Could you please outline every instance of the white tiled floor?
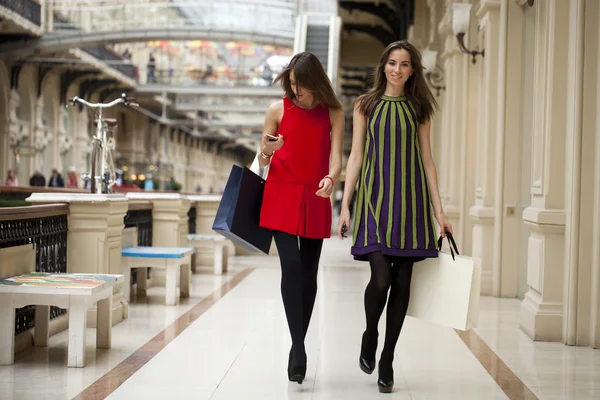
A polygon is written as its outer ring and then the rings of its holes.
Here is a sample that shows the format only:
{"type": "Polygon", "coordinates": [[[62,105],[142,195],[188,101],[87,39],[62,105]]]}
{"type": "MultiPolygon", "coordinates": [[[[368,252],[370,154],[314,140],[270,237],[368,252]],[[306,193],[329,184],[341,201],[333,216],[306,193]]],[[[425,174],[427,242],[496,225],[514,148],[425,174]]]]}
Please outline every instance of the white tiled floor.
{"type": "MultiPolygon", "coordinates": [[[[376,384],[376,373],[369,376],[360,371],[357,364],[361,335],[364,328],[363,291],[369,277],[368,264],[351,261],[347,242],[332,239],[326,242],[322,259],[317,302],[307,341],[308,365],[307,378],[302,385],[288,382],[285,370],[290,342],[280,297],[278,259],[271,257],[244,257],[231,259],[234,272],[249,266],[258,268],[195,322],[111,395],[110,399],[271,399],[276,400],[287,399],[342,400],[380,398],[376,384]]],[[[88,330],[88,368],[68,369],[64,366],[66,332],[52,337],[50,349],[31,349],[18,356],[15,366],[0,367],[0,399],[65,399],[73,397],[107,372],[227,279],[206,274],[194,275],[191,300],[175,307],[164,307],[161,287],[151,289],[151,304],[131,304],[129,319],[113,329],[113,350],[94,350],[94,330],[88,330]]],[[[483,298],[479,334],[515,373],[542,399],[600,399],[600,351],[530,341],[518,328],[519,301],[483,298]]],[[[397,348],[395,368],[396,388],[390,399],[507,399],[505,395],[453,330],[408,318],[397,348]]]]}

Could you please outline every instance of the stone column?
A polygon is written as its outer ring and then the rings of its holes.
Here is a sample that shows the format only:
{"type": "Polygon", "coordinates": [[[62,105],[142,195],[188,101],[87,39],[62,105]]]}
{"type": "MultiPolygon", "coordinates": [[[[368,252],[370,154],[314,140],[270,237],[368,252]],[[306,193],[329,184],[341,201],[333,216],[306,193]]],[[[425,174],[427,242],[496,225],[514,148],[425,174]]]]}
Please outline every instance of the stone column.
{"type": "Polygon", "coordinates": [[[428,25],[430,21],[429,16],[429,9],[426,1],[416,1],[414,8],[414,21],[408,30],[408,40],[418,49],[422,51],[427,45],[428,41],[429,29],[428,25]]]}
{"type": "MultiPolygon", "coordinates": [[[[188,195],[188,198],[196,204],[196,233],[201,234],[215,234],[212,227],[221,199],[221,195],[188,195]]],[[[196,266],[214,266],[214,253],[212,248],[208,246],[204,248],[198,248],[196,254],[196,266]]],[[[236,254],[236,248],[231,241],[228,241],[229,250],[229,254],[236,254]]]]}
{"type": "Polygon", "coordinates": [[[528,246],[528,265],[527,278],[528,290],[522,303],[520,321],[521,328],[534,340],[551,341],[560,341],[562,336],[565,229],[565,126],[567,103],[568,69],[569,61],[568,55],[569,19],[569,2],[556,1],[552,2],[535,2],[536,11],[534,81],[533,125],[531,206],[524,210],[523,219],[531,228],[528,246]]]}
{"type": "MultiPolygon", "coordinates": [[[[134,192],[127,192],[127,198],[134,200],[152,201],[153,205],[153,233],[152,242],[153,246],[160,246],[181,247],[185,245],[188,231],[188,219],[187,214],[190,207],[190,201],[187,196],[176,193],[134,192]]],[[[151,285],[156,286],[165,284],[165,270],[154,268],[152,271],[152,280],[151,285]]]]}
{"type": "MultiPolygon", "coordinates": [[[[103,195],[87,194],[45,193],[33,193],[26,201],[38,204],[61,203],[69,203],[69,209],[67,243],[67,273],[112,274],[122,274],[121,258],[123,222],[128,208],[128,199],[122,194],[103,195]]],[[[115,287],[112,303],[113,325],[123,320],[128,310],[128,304],[120,290],[120,284],[115,287]]],[[[96,327],[96,307],[94,306],[88,312],[87,322],[89,327],[96,327]]]]}
{"type": "MultiPolygon", "coordinates": [[[[8,122],[3,115],[0,118],[0,154],[2,154],[2,158],[0,161],[0,179],[4,180],[7,176],[8,171],[11,167],[10,163],[11,163],[13,157],[12,155],[12,151],[9,147],[8,142],[8,122]]],[[[1,185],[5,183],[0,181],[1,185]]]]}
{"type": "MultiPolygon", "coordinates": [[[[91,153],[91,138],[88,131],[88,118],[87,111],[83,110],[82,112],[75,113],[76,117],[75,144],[75,165],[78,172],[82,172],[91,173],[91,165],[88,159],[91,153]]],[[[83,186],[85,182],[81,180],[83,186]]]]}
{"type": "MultiPolygon", "coordinates": [[[[482,64],[482,74],[480,78],[480,87],[481,91],[478,128],[475,173],[475,204],[470,210],[470,214],[474,221],[472,245],[472,256],[482,259],[481,293],[485,295],[491,295],[493,291],[493,276],[492,263],[494,247],[494,208],[495,172],[496,168],[495,161],[496,133],[498,114],[498,82],[499,62],[498,53],[500,18],[500,0],[482,0],[476,12],[481,36],[481,48],[485,49],[485,57],[478,57],[477,62],[482,64]]],[[[476,47],[476,42],[472,37],[468,47],[476,47]]]]}
{"type": "Polygon", "coordinates": [[[598,80],[599,75],[598,58],[599,47],[597,43],[600,8],[599,3],[583,0],[571,0],[569,10],[570,26],[568,38],[569,46],[568,52],[569,68],[567,77],[565,169],[565,195],[565,252],[563,340],[564,344],[598,347],[598,296],[599,268],[597,255],[600,232],[597,228],[599,221],[597,211],[598,198],[594,196],[599,176],[595,176],[598,172],[598,159],[595,158],[598,145],[599,130],[598,107],[599,103],[598,80]]]}
{"type": "Polygon", "coordinates": [[[524,9],[513,0],[502,0],[500,11],[498,81],[497,123],[495,131],[495,154],[494,247],[492,261],[493,281],[492,294],[496,296],[514,298],[518,293],[522,222],[520,217],[522,208],[521,202],[522,184],[522,151],[513,151],[522,147],[523,95],[523,72],[525,67],[523,55],[524,49],[524,9]]]}
{"type": "Polygon", "coordinates": [[[464,243],[464,231],[461,227],[467,217],[465,210],[461,210],[463,177],[466,166],[464,162],[467,114],[468,84],[468,57],[459,51],[457,41],[452,32],[452,4],[456,1],[446,0],[446,11],[439,26],[440,37],[444,44],[442,56],[444,63],[444,72],[446,84],[446,92],[444,96],[441,142],[440,146],[442,150],[440,166],[438,164],[440,193],[447,219],[452,223],[459,247],[464,243]]]}

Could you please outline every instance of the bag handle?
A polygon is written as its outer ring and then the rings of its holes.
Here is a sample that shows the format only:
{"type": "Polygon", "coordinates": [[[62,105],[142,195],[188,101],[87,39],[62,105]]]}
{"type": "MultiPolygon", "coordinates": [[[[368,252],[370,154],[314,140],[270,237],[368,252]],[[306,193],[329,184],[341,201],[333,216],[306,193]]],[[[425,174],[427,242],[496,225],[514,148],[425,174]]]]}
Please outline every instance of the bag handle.
{"type": "MultiPolygon", "coordinates": [[[[457,246],[454,240],[453,236],[450,232],[446,232],[446,237],[449,243],[450,250],[453,260],[455,260],[455,252],[457,254],[456,255],[460,255],[459,250],[458,252],[457,246]]],[[[443,237],[440,236],[437,243],[438,247],[438,251],[441,251],[443,242],[443,237]]]]}

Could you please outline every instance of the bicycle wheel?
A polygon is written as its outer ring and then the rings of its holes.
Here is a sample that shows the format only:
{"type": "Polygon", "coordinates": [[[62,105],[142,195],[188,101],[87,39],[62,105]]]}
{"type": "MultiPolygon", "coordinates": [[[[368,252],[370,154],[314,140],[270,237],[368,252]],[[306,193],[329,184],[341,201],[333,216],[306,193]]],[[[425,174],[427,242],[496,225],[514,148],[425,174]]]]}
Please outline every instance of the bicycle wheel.
{"type": "Polygon", "coordinates": [[[102,155],[103,149],[98,140],[93,140],[92,144],[91,161],[91,172],[90,176],[91,182],[91,192],[92,194],[96,193],[97,187],[97,182],[101,183],[103,178],[102,176],[98,182],[95,178],[101,173],[102,155]]]}

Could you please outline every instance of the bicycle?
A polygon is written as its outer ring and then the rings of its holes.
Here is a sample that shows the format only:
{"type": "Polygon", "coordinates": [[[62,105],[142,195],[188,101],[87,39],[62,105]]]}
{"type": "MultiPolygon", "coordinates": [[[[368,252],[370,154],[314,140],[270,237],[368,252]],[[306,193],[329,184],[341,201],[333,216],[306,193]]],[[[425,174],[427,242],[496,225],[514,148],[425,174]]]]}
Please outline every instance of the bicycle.
{"type": "Polygon", "coordinates": [[[112,193],[112,187],[117,181],[116,169],[114,163],[112,153],[116,146],[114,132],[118,125],[116,119],[108,118],[102,119],[102,109],[109,108],[121,104],[128,106],[139,106],[139,104],[131,102],[132,98],[127,98],[124,92],[118,99],[108,103],[91,103],[76,96],[70,100],[71,105],[79,104],[92,109],[97,109],[97,118],[95,118],[96,132],[92,140],[91,163],[91,169],[89,173],[83,173],[82,177],[84,181],[91,180],[91,193],[96,194],[105,194],[112,193]]]}

